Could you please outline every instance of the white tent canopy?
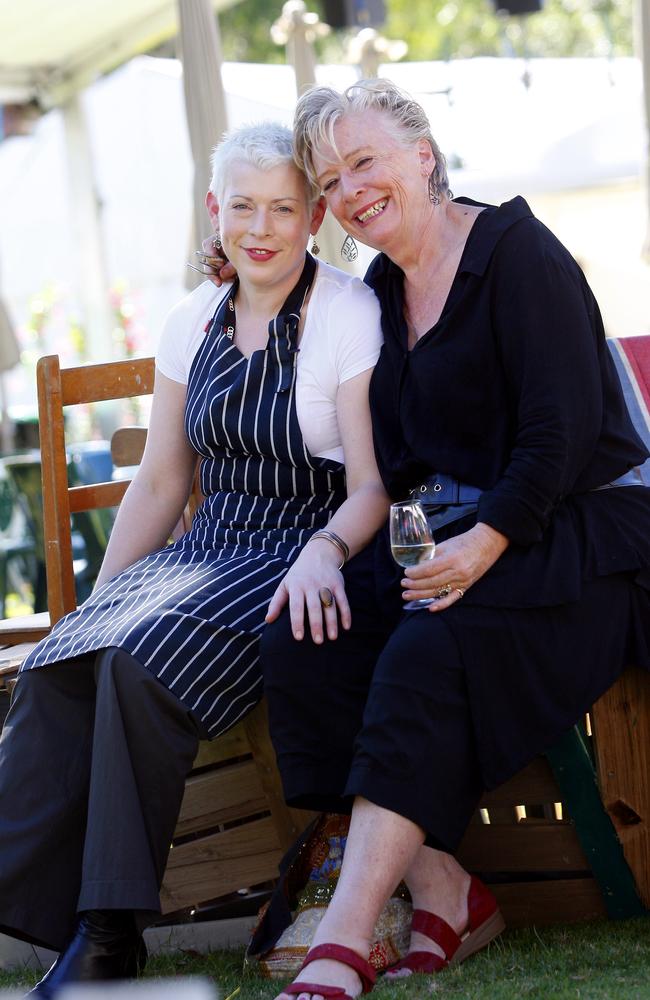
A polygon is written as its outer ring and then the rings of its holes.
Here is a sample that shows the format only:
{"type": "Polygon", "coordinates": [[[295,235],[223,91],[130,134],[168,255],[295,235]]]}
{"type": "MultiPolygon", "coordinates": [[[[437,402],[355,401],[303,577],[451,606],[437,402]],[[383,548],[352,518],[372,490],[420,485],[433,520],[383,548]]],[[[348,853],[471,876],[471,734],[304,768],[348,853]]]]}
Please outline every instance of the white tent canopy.
{"type": "MultiPolygon", "coordinates": [[[[112,313],[109,301],[105,250],[88,128],[80,95],[96,78],[178,33],[187,70],[185,81],[186,115],[197,166],[196,189],[205,190],[207,155],[215,136],[228,127],[220,78],[221,60],[217,23],[211,12],[230,6],[238,0],[91,0],[63,0],[57,4],[48,0],[0,0],[0,103],[23,103],[35,99],[43,109],[62,106],[67,143],[71,212],[78,253],[77,284],[84,320],[93,349],[108,357],[112,349],[112,313]]],[[[198,239],[205,234],[202,208],[197,197],[193,229],[198,239]]]]}
{"type": "MultiPolygon", "coordinates": [[[[46,108],[63,103],[98,77],[136,55],[148,51],[178,33],[179,22],[177,0],[62,0],[0,0],[0,103],[20,103],[36,99],[46,108]]],[[[231,6],[238,0],[209,0],[215,12],[231,6]]]]}

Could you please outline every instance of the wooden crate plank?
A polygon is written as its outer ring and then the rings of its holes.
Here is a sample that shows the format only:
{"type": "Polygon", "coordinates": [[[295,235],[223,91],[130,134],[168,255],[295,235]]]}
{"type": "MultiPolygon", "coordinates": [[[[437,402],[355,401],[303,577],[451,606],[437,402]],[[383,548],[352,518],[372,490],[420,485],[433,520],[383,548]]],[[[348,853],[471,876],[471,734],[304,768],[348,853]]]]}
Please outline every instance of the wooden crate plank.
{"type": "Polygon", "coordinates": [[[175,832],[175,838],[185,836],[191,833],[212,828],[222,823],[268,811],[268,807],[255,765],[251,760],[188,778],[178,823],[175,832]]]}
{"type": "Polygon", "coordinates": [[[250,755],[251,751],[250,745],[243,728],[243,723],[239,724],[213,741],[201,741],[197,755],[194,762],[194,768],[198,768],[228,760],[232,758],[250,755]]]}
{"type": "Polygon", "coordinates": [[[633,874],[638,892],[646,908],[650,908],[650,677],[639,669],[629,668],[593,707],[592,717],[598,777],[603,803],[623,846],[625,858],[633,874]]]}
{"type": "Polygon", "coordinates": [[[164,913],[176,910],[277,877],[279,863],[282,853],[272,819],[267,817],[205,838],[194,840],[171,850],[161,892],[161,905],[164,913]]]}
{"type": "MultiPolygon", "coordinates": [[[[519,820],[514,805],[503,806],[491,805],[488,810],[490,823],[494,825],[508,825],[517,824],[519,820]]],[[[481,809],[485,806],[481,801],[481,809]]]]}
{"type": "Polygon", "coordinates": [[[577,922],[598,919],[606,916],[605,906],[597,882],[592,878],[550,880],[546,881],[497,884],[490,886],[499,903],[508,927],[517,927],[577,922]]]}
{"type": "Polygon", "coordinates": [[[572,824],[564,822],[553,823],[529,821],[515,825],[471,825],[468,829],[458,851],[458,860],[468,870],[487,872],[590,871],[589,867],[572,824]]]}
{"type": "Polygon", "coordinates": [[[544,757],[538,757],[511,779],[497,788],[485,793],[479,807],[489,808],[527,804],[534,805],[558,801],[562,798],[548,762],[544,757]]]}
{"type": "Polygon", "coordinates": [[[266,704],[263,700],[243,721],[244,728],[249,741],[262,786],[266,795],[283,851],[287,850],[292,845],[309,821],[309,814],[297,816],[287,809],[284,799],[281,781],[276,764],[275,753],[269,736],[266,704]]]}

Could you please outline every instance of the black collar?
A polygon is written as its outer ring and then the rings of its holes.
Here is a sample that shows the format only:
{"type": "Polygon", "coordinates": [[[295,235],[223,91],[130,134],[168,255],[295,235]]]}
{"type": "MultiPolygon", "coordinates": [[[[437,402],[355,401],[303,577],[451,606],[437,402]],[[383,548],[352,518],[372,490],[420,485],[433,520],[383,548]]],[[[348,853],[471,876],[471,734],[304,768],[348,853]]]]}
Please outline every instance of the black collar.
{"type": "MultiPolygon", "coordinates": [[[[533,213],[524,198],[518,196],[498,206],[494,206],[464,197],[454,199],[455,204],[465,204],[484,208],[474,223],[469,235],[457,273],[470,273],[481,276],[485,273],[495,248],[504,233],[523,219],[534,218],[533,213]]],[[[370,265],[365,280],[381,298],[382,280],[396,281],[401,290],[403,278],[402,269],[381,252],[370,265]]]]}
{"type": "Polygon", "coordinates": [[[455,203],[485,208],[476,219],[469,235],[459,268],[459,273],[468,272],[481,276],[485,273],[494,250],[504,233],[523,219],[535,217],[524,198],[518,196],[496,207],[464,197],[454,199],[455,203]]]}

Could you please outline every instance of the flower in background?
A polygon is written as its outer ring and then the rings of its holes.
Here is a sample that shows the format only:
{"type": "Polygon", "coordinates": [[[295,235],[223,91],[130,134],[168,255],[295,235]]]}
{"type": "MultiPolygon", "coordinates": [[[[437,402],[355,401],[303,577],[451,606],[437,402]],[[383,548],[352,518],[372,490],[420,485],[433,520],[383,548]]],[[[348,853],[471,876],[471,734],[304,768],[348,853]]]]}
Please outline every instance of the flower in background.
{"type": "MultiPolygon", "coordinates": [[[[145,331],[137,316],[135,305],[128,295],[124,282],[119,282],[110,290],[110,300],[115,322],[112,335],[118,349],[118,356],[126,360],[141,355],[145,339],[145,331]]],[[[124,401],[131,420],[137,425],[147,422],[146,417],[147,408],[143,403],[142,398],[134,397],[124,401]]]]}
{"type": "Polygon", "coordinates": [[[121,354],[126,358],[131,358],[139,354],[142,348],[144,339],[144,328],[138,319],[134,303],[128,296],[125,284],[121,282],[114,285],[110,292],[110,300],[115,322],[113,330],[113,338],[118,347],[121,354]]]}
{"type": "Polygon", "coordinates": [[[50,283],[30,299],[27,323],[18,331],[22,346],[21,361],[28,370],[35,370],[38,359],[42,356],[53,353],[59,354],[63,366],[78,364],[87,360],[87,339],[86,332],[78,317],[71,312],[65,289],[50,283]]]}

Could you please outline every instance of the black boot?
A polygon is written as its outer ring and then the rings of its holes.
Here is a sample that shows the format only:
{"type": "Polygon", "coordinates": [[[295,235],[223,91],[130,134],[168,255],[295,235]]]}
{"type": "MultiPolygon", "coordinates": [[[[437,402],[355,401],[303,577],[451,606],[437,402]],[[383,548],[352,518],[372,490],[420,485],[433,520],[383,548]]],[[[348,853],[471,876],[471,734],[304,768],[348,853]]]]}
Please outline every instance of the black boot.
{"type": "Polygon", "coordinates": [[[27,996],[41,998],[45,1000],[55,996],[59,989],[71,983],[134,978],[144,967],[148,955],[141,935],[136,927],[132,911],[118,910],[91,910],[80,914],[72,939],[43,978],[27,996]]]}

